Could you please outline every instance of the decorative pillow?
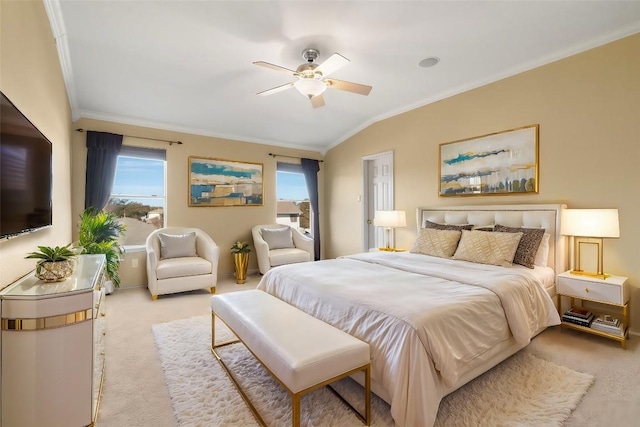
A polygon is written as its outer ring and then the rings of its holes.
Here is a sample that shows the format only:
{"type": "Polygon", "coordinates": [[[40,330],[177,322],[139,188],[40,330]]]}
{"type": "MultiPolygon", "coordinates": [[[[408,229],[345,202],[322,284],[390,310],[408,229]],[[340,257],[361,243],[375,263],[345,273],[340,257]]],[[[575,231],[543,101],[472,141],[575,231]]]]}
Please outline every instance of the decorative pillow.
{"type": "Polygon", "coordinates": [[[190,233],[175,235],[161,233],[157,234],[160,241],[160,259],[166,259],[182,257],[197,257],[196,248],[196,232],[190,232],[190,233]]]}
{"type": "Polygon", "coordinates": [[[519,264],[529,268],[534,268],[536,254],[545,233],[545,229],[517,228],[504,226],[497,223],[494,229],[496,232],[524,233],[520,241],[515,255],[513,259],[513,263],[519,264]]]}
{"type": "Polygon", "coordinates": [[[475,230],[471,231],[463,230],[461,238],[456,251],[453,256],[453,259],[508,267],[512,265],[513,259],[519,243],[522,237],[523,233],[488,232],[475,230]]]}
{"type": "Polygon", "coordinates": [[[290,228],[286,227],[287,228],[265,229],[263,228],[261,231],[262,238],[266,241],[268,245],[270,250],[286,248],[294,248],[292,237],[292,232],[290,228]]]}
{"type": "Polygon", "coordinates": [[[473,226],[472,224],[459,225],[447,224],[440,224],[436,223],[426,220],[423,228],[431,229],[448,230],[472,230],[473,226]]]}
{"type": "Polygon", "coordinates": [[[457,230],[443,230],[428,228],[420,229],[419,235],[413,247],[410,252],[445,258],[449,258],[454,254],[461,236],[461,231],[457,230]]]}
{"type": "Polygon", "coordinates": [[[495,224],[491,224],[487,225],[473,225],[473,230],[490,231],[494,231],[495,224]]]}
{"type": "Polygon", "coordinates": [[[535,257],[534,265],[539,266],[546,267],[548,263],[549,242],[551,235],[548,233],[544,233],[543,237],[535,257]]]}

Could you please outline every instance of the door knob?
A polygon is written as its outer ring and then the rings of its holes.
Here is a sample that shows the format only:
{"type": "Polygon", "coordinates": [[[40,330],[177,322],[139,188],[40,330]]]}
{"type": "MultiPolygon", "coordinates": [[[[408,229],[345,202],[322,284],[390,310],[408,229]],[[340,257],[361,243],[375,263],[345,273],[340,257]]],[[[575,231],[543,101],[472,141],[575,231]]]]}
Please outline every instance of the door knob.
{"type": "Polygon", "coordinates": [[[372,224],[372,223],[371,219],[368,219],[367,222],[368,224],[372,224]]]}

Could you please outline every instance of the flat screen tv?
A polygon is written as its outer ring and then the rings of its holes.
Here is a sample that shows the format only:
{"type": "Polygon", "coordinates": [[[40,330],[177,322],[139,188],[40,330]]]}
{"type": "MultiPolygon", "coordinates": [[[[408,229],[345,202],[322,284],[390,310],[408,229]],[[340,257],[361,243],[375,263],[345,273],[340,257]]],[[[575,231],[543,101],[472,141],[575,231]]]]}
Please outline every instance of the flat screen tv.
{"type": "Polygon", "coordinates": [[[50,142],[14,105],[4,94],[0,92],[1,98],[0,123],[0,238],[6,238],[29,232],[52,225],[52,146],[50,142]]]}

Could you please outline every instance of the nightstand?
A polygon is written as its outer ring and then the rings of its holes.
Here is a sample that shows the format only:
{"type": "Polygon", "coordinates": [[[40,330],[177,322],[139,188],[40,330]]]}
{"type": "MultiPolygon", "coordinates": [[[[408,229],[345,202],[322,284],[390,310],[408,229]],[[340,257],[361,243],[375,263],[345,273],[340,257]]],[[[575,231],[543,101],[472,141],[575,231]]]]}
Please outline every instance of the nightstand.
{"type": "MultiPolygon", "coordinates": [[[[623,349],[626,348],[626,342],[628,338],[629,320],[629,288],[626,277],[610,276],[604,279],[572,274],[568,271],[557,276],[557,293],[558,311],[562,317],[562,296],[569,297],[571,306],[573,308],[576,300],[589,301],[620,308],[622,312],[623,335],[621,336],[562,321],[561,326],[619,341],[623,349]]],[[[588,308],[595,314],[613,314],[619,317],[619,313],[614,313],[588,308]]]]}

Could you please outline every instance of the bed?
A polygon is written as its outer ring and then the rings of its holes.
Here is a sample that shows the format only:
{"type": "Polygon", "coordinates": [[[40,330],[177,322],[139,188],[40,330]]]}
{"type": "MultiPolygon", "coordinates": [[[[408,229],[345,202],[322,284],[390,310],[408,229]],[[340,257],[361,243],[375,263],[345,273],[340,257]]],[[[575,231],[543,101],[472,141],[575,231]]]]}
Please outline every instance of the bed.
{"type": "MultiPolygon", "coordinates": [[[[566,270],[566,239],[559,234],[562,205],[501,205],[418,208],[416,214],[418,236],[434,235],[428,228],[446,228],[451,225],[473,225],[472,230],[460,231],[461,241],[472,236],[514,238],[506,233],[481,234],[497,224],[513,228],[544,229],[548,243],[537,248],[535,264],[528,268],[521,265],[502,266],[416,253],[420,248],[417,241],[411,252],[370,252],[310,263],[288,265],[269,270],[257,287],[370,344],[372,356],[372,390],[391,405],[391,414],[398,426],[433,425],[441,399],[526,346],[533,337],[548,327],[560,322],[554,303],[556,274],[566,270]]],[[[456,233],[438,232],[437,237],[456,233]]]]}

